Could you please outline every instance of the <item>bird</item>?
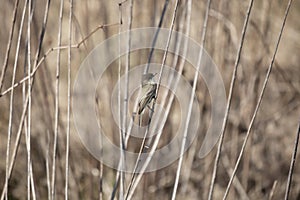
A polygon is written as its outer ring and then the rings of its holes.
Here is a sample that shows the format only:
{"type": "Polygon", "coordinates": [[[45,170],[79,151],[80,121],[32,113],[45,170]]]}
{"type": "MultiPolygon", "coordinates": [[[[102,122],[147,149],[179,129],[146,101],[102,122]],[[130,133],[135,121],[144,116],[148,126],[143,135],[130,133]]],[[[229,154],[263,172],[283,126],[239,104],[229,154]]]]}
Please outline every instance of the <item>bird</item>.
{"type": "Polygon", "coordinates": [[[142,89],[141,94],[138,105],[138,114],[140,115],[149,104],[156,95],[157,86],[157,82],[156,84],[153,79],[156,74],[152,73],[147,73],[142,75],[142,89]]]}

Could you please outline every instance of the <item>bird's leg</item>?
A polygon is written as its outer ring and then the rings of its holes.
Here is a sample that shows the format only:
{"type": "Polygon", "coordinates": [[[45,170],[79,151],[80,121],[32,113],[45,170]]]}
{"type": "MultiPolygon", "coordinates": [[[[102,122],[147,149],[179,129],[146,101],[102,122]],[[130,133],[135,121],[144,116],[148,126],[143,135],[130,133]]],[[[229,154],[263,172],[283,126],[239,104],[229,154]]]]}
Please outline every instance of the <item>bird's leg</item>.
{"type": "Polygon", "coordinates": [[[132,117],[133,123],[137,114],[139,116],[138,121],[138,125],[141,126],[141,115],[139,115],[135,112],[132,113],[132,117]]]}
{"type": "Polygon", "coordinates": [[[148,104],[147,106],[153,113],[154,111],[148,104]]]}
{"type": "Polygon", "coordinates": [[[134,123],[135,118],[137,114],[138,113],[134,112],[132,114],[132,119],[134,123]]]}
{"type": "Polygon", "coordinates": [[[139,127],[141,127],[141,115],[139,115],[139,127]]]}

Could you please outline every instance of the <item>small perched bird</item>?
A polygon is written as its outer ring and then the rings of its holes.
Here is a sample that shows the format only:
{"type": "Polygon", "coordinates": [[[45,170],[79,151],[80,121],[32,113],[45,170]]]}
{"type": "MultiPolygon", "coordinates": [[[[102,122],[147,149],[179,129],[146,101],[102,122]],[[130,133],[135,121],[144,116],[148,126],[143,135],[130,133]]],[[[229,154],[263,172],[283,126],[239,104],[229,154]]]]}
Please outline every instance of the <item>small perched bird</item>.
{"type": "Polygon", "coordinates": [[[138,107],[138,114],[140,115],[149,104],[152,100],[154,98],[155,98],[156,93],[157,85],[154,81],[153,79],[156,74],[150,73],[146,73],[148,74],[144,74],[142,78],[142,89],[141,96],[139,100],[138,107]]]}

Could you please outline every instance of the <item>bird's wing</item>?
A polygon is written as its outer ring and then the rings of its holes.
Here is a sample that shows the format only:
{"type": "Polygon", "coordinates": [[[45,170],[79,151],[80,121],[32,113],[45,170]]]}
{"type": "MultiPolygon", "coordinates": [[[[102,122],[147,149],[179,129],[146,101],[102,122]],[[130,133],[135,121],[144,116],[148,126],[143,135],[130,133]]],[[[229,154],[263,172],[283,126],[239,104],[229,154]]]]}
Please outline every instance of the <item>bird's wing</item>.
{"type": "Polygon", "coordinates": [[[152,85],[148,85],[143,88],[144,91],[142,91],[143,96],[140,98],[139,102],[138,106],[139,104],[138,114],[140,114],[151,101],[155,96],[156,92],[157,84],[150,84],[152,85]]]}

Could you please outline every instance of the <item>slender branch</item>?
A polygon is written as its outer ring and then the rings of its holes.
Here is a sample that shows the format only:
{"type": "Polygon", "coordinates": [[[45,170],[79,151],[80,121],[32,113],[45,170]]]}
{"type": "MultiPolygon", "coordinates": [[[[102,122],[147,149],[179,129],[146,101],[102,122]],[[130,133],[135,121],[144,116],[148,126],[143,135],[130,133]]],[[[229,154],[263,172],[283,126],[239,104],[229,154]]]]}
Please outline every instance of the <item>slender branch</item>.
{"type": "Polygon", "coordinates": [[[154,50],[155,50],[155,45],[157,41],[158,35],[162,26],[165,15],[169,2],[169,0],[166,0],[164,5],[160,19],[157,30],[154,36],[154,38],[151,45],[151,48],[148,58],[147,66],[145,67],[144,74],[148,73],[150,65],[154,50]]]}
{"type": "MultiPolygon", "coordinates": [[[[125,86],[123,112],[123,123],[122,127],[123,135],[122,140],[123,150],[125,150],[125,138],[127,134],[127,132],[126,134],[128,119],[127,121],[128,106],[129,90],[128,92],[129,86],[129,71],[131,64],[131,58],[130,54],[131,50],[131,40],[132,40],[131,35],[133,16],[133,0],[130,0],[129,2],[130,6],[128,24],[128,36],[127,51],[125,71],[125,86]]],[[[124,154],[125,156],[125,151],[124,154]]]]}
{"type": "MultiPolygon", "coordinates": [[[[119,124],[118,122],[119,130],[119,138],[120,158],[120,165],[118,169],[118,173],[120,173],[120,183],[119,181],[120,186],[119,195],[119,199],[124,199],[124,174],[123,170],[124,166],[124,141],[124,136],[123,132],[124,130],[121,124],[122,119],[121,110],[121,69],[122,61],[120,56],[118,59],[118,81],[119,85],[118,94],[118,106],[119,124]]],[[[122,8],[120,4],[119,5],[119,24],[120,22],[119,29],[119,35],[118,39],[119,39],[118,43],[119,49],[119,55],[121,55],[121,41],[122,21],[122,8]]]]}
{"type": "Polygon", "coordinates": [[[49,161],[50,155],[49,151],[50,149],[50,134],[48,130],[47,133],[47,140],[46,142],[47,144],[45,156],[46,172],[47,184],[48,200],[52,199],[51,198],[51,190],[50,175],[50,166],[49,161]]]}
{"type": "MultiPolygon", "coordinates": [[[[55,189],[56,168],[56,163],[57,143],[58,132],[59,114],[59,93],[60,73],[60,49],[61,51],[60,47],[57,51],[56,75],[55,88],[55,116],[54,135],[53,147],[52,162],[52,168],[51,187],[51,198],[54,199],[55,189]]],[[[62,45],[61,44],[62,30],[63,8],[64,0],[61,0],[60,2],[60,6],[58,28],[58,46],[62,45]]]]}
{"type": "Polygon", "coordinates": [[[67,106],[68,104],[67,111],[67,124],[66,143],[66,154],[65,173],[65,200],[69,199],[68,198],[68,191],[69,171],[69,159],[70,139],[70,117],[71,101],[71,52],[72,32],[72,26],[73,6],[73,0],[71,0],[69,1],[70,5],[69,22],[69,39],[68,58],[68,92],[67,97],[68,95],[67,106]]]}
{"type": "MultiPolygon", "coordinates": [[[[29,78],[28,81],[28,92],[29,96],[28,109],[27,121],[28,125],[27,124],[28,130],[24,132],[27,133],[26,137],[27,157],[27,175],[28,173],[27,181],[28,189],[27,187],[28,200],[30,200],[30,189],[32,189],[33,199],[36,199],[35,189],[34,185],[32,168],[31,153],[31,95],[31,78],[29,78]]],[[[32,2],[33,1],[29,0],[28,4],[28,13],[27,32],[27,50],[28,74],[31,74],[31,28],[30,30],[32,12],[31,9],[32,2]]]]}
{"type": "Polygon", "coordinates": [[[286,187],[285,198],[285,200],[288,200],[289,199],[289,195],[291,186],[292,178],[294,170],[294,167],[296,159],[298,146],[299,142],[300,132],[300,123],[299,121],[298,130],[296,136],[294,148],[293,153],[291,160],[291,162],[289,172],[288,179],[286,187]]]}
{"type": "Polygon", "coordinates": [[[274,193],[278,182],[279,181],[275,180],[272,187],[268,200],[272,200],[274,193]]]}
{"type": "Polygon", "coordinates": [[[4,79],[4,78],[7,68],[8,62],[11,46],[13,34],[16,20],[17,10],[19,4],[19,0],[16,0],[15,3],[13,12],[12,23],[9,34],[8,42],[5,55],[4,62],[2,67],[2,71],[0,79],[0,93],[3,85],[4,79]]]}
{"type": "Polygon", "coordinates": [[[120,24],[121,23],[113,23],[115,24],[111,24],[99,25],[91,32],[78,43],[74,46],[75,45],[71,45],[71,47],[75,47],[78,48],[89,38],[96,32],[100,29],[104,29],[104,28],[112,26],[116,26],[120,24]]]}
{"type": "MultiPolygon", "coordinates": [[[[12,88],[15,88],[21,85],[21,84],[29,79],[29,76],[33,77],[43,62],[44,62],[48,55],[54,51],[59,50],[67,49],[70,47],[67,45],[63,45],[61,46],[49,48],[46,52],[41,58],[38,63],[32,71],[32,73],[26,77],[25,77],[18,82],[16,83],[12,86],[5,90],[4,92],[0,93],[0,97],[4,96],[6,94],[12,90],[12,88]]],[[[71,45],[71,48],[80,48],[81,46],[92,34],[91,33],[82,40],[79,43],[71,45]]],[[[119,24],[117,23],[114,24],[100,25],[97,28],[91,32],[94,34],[97,30],[99,30],[101,27],[102,29],[109,26],[114,26],[119,24]]]]}

